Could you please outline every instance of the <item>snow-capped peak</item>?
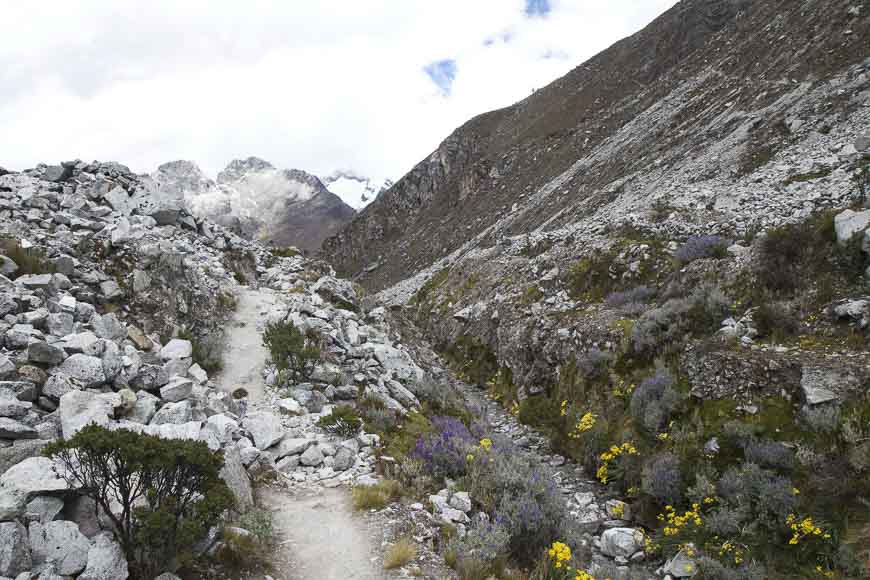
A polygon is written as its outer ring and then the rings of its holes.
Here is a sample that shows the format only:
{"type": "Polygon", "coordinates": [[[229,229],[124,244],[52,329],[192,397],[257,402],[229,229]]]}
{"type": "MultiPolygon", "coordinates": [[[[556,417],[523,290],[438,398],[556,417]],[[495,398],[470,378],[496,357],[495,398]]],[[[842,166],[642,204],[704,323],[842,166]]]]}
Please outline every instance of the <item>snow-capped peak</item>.
{"type": "Polygon", "coordinates": [[[329,190],[337,195],[347,204],[355,209],[360,210],[369,204],[381,193],[393,185],[392,181],[388,179],[374,179],[363,176],[352,170],[337,170],[329,175],[322,178],[323,183],[327,186],[329,190]]]}

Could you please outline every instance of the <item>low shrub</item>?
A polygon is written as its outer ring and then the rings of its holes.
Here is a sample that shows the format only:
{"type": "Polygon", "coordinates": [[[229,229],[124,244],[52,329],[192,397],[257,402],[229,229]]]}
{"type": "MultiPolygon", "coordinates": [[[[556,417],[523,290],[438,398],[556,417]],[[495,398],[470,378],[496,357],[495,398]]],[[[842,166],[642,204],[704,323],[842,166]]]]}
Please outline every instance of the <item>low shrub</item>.
{"type": "Polygon", "coordinates": [[[686,264],[699,259],[709,259],[707,258],[721,259],[727,257],[727,249],[731,241],[716,235],[705,235],[703,236],[692,236],[680,247],[675,252],[674,257],[682,264],[686,264]]]}
{"type": "Polygon", "coordinates": [[[301,251],[295,247],[291,246],[287,247],[278,247],[270,248],[270,252],[274,257],[291,258],[296,257],[302,255],[301,251]]]}
{"type": "Polygon", "coordinates": [[[344,438],[350,438],[356,436],[361,430],[363,423],[355,409],[349,405],[339,405],[333,408],[331,414],[321,417],[318,421],[318,426],[329,432],[344,438]]]}
{"type": "Polygon", "coordinates": [[[604,352],[596,348],[593,348],[577,358],[577,369],[585,380],[593,380],[598,379],[606,375],[606,372],[609,366],[614,359],[614,355],[608,352],[604,352]]]}
{"type": "Polygon", "coordinates": [[[800,321],[791,309],[781,303],[774,303],[764,302],[755,309],[752,314],[752,320],[755,328],[762,337],[768,337],[777,342],[782,342],[787,338],[797,335],[800,330],[800,321]]]}
{"type": "Polygon", "coordinates": [[[656,437],[667,424],[673,414],[682,403],[683,397],[675,388],[675,381],[673,377],[667,370],[661,369],[654,375],[641,382],[631,395],[629,409],[636,428],[650,437],[656,437]]]}
{"type": "Polygon", "coordinates": [[[457,478],[465,474],[467,466],[467,454],[477,441],[464,423],[453,417],[438,416],[430,419],[435,431],[419,438],[410,456],[422,462],[425,470],[437,478],[457,478]]]}
{"type": "Polygon", "coordinates": [[[657,501],[661,505],[677,505],[682,499],[682,478],[680,461],[678,457],[671,453],[663,453],[653,457],[645,463],[642,474],[642,490],[657,501]]]}
{"type": "Polygon", "coordinates": [[[407,564],[415,559],[417,555],[417,548],[415,543],[411,540],[407,538],[401,538],[387,549],[384,560],[383,567],[388,570],[399,568],[407,564]]]}
{"type": "Polygon", "coordinates": [[[642,285],[629,290],[613,292],[607,295],[605,302],[607,306],[626,312],[632,313],[642,311],[649,302],[655,297],[657,293],[656,289],[645,285],[642,285]]]}
{"type": "Polygon", "coordinates": [[[661,306],[647,312],[633,325],[631,337],[632,347],[635,353],[648,356],[678,348],[689,335],[704,335],[717,331],[730,309],[730,302],[721,290],[714,286],[704,285],[694,290],[687,298],[671,298],[661,306]]]}
{"type": "Polygon", "coordinates": [[[291,321],[270,323],[266,325],[263,335],[264,345],[269,349],[272,362],[277,368],[279,372],[289,372],[295,379],[308,379],[322,356],[317,345],[317,336],[311,333],[302,333],[291,321]]]}
{"type": "Polygon", "coordinates": [[[455,559],[454,569],[468,571],[472,570],[485,572],[485,578],[494,573],[494,568],[501,568],[501,562],[509,553],[510,534],[503,524],[492,522],[488,518],[485,520],[478,520],[468,531],[464,537],[455,537],[450,540],[447,551],[451,553],[455,559]]]}
{"type": "Polygon", "coordinates": [[[569,269],[565,280],[570,296],[575,299],[583,299],[593,301],[599,301],[617,288],[621,279],[622,272],[617,264],[617,252],[611,250],[598,253],[591,257],[587,257],[580,260],[569,269]]]}
{"type": "Polygon", "coordinates": [[[789,472],[794,468],[795,462],[795,456],[793,451],[785,446],[781,443],[769,440],[762,440],[752,439],[746,445],[744,451],[746,461],[752,463],[756,464],[762,467],[784,472],[789,472]]]}

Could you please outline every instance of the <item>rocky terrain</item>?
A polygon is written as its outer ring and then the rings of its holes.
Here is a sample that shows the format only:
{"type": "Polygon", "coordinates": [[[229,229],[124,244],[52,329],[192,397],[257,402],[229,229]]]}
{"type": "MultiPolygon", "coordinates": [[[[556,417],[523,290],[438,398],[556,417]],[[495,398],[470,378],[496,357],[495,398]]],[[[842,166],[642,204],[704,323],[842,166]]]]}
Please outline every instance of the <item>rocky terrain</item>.
{"type": "Polygon", "coordinates": [[[175,161],[161,165],[152,176],[161,191],[168,195],[183,198],[195,215],[209,219],[244,237],[279,247],[295,246],[303,250],[317,251],[324,239],[335,232],[355,214],[354,210],[328,189],[317,177],[300,170],[280,170],[263,160],[252,156],[243,160],[234,160],[212,181],[191,161],[175,161]]]}

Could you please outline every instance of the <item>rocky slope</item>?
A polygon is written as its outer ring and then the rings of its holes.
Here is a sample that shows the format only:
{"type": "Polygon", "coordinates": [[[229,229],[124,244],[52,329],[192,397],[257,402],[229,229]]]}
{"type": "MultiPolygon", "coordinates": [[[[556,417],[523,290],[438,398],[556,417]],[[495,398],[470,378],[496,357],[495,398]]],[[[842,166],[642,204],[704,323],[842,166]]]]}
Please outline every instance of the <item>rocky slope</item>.
{"type": "Polygon", "coordinates": [[[647,27],[516,105],[478,117],[456,131],[435,152],[323,245],[336,269],[378,293],[372,298],[404,312],[455,368],[548,437],[557,451],[574,459],[631,505],[631,521],[670,557],[709,573],[721,564],[740,577],[791,577],[819,572],[859,578],[868,571],[867,446],[863,427],[870,362],[867,339],[870,271],[870,210],[865,209],[870,159],[870,52],[867,48],[870,18],[865,4],[830,0],[815,2],[684,0],[647,27]],[[789,534],[798,512],[823,520],[836,531],[839,543],[792,550],[789,534]],[[743,500],[762,490],[748,491],[750,472],[797,490],[765,515],[743,500]],[[690,497],[709,499],[695,533],[668,525],[667,506],[692,512],[690,497]],[[622,464],[618,477],[607,473],[614,463],[622,464]],[[781,462],[766,454],[782,451],[781,462]]]}
{"type": "Polygon", "coordinates": [[[528,235],[562,240],[600,231],[606,226],[628,219],[651,224],[651,208],[656,203],[680,209],[666,226],[675,233],[717,229],[742,233],[755,226],[773,225],[806,208],[807,183],[788,181],[793,176],[824,171],[834,199],[849,189],[846,171],[856,154],[852,145],[866,121],[868,9],[856,3],[827,0],[823,2],[684,0],[637,34],[618,43],[516,105],[479,116],[454,132],[438,149],[325,244],[325,254],[342,275],[353,276],[370,289],[383,289],[445,257],[528,235]]]}
{"type": "Polygon", "coordinates": [[[323,240],[336,231],[355,214],[354,210],[326,188],[318,178],[300,170],[280,170],[260,159],[252,157],[242,160],[234,160],[218,174],[216,182],[208,179],[194,163],[187,161],[176,161],[161,165],[152,177],[164,193],[184,198],[195,215],[208,218],[243,236],[276,246],[295,246],[308,251],[318,250],[323,240]]]}
{"type": "MultiPolygon", "coordinates": [[[[224,478],[236,498],[239,513],[254,506],[251,475],[271,473],[287,486],[346,484],[361,480],[373,483],[375,435],[339,438],[318,427],[318,419],[329,414],[336,401],[352,401],[362,394],[400,412],[420,406],[415,395],[405,387],[423,374],[385,324],[382,310],[360,315],[353,286],[330,276],[328,265],[300,258],[274,258],[266,249],[206,220],[192,217],[152,181],[118,164],[71,162],[0,176],[0,462],[0,578],[128,578],[128,568],[121,549],[78,491],[56,475],[54,463],[39,454],[48,441],[70,437],[89,423],[171,438],[202,441],[225,454],[224,478]],[[291,319],[301,328],[321,332],[327,352],[308,381],[248,403],[247,392],[215,380],[199,363],[223,358],[220,339],[206,353],[202,347],[220,336],[234,310],[241,281],[274,295],[273,306],[247,322],[261,329],[266,322],[291,319]]],[[[221,544],[213,534],[200,551],[220,552],[221,544]]],[[[262,380],[275,385],[278,376],[273,369],[262,380]]],[[[227,357],[226,364],[253,364],[227,357]]]]}

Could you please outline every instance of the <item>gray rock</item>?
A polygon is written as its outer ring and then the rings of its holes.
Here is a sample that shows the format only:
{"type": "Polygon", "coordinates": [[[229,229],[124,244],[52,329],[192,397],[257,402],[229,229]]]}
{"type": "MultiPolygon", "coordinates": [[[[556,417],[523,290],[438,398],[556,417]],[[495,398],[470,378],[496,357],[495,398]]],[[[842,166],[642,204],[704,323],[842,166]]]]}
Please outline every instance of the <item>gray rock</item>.
{"type": "Polygon", "coordinates": [[[163,400],[171,402],[178,402],[188,398],[191,394],[193,389],[193,381],[179,376],[174,376],[168,384],[160,389],[160,395],[163,400]]]}
{"type": "Polygon", "coordinates": [[[66,358],[63,349],[45,342],[39,341],[29,343],[27,353],[29,361],[41,364],[54,365],[58,365],[66,358]]]}
{"type": "Polygon", "coordinates": [[[305,466],[316,467],[322,464],[324,460],[324,456],[321,450],[318,446],[311,446],[300,456],[300,463],[305,466]]]}
{"type": "Polygon", "coordinates": [[[136,401],[132,410],[128,416],[129,420],[142,424],[148,424],[154,416],[160,403],[160,399],[156,396],[151,394],[146,391],[141,390],[136,392],[136,401]]]}
{"type": "Polygon", "coordinates": [[[243,427],[251,434],[255,446],[261,450],[266,450],[281,440],[284,436],[284,430],[279,417],[271,413],[261,411],[247,414],[243,420],[243,427]]]}
{"type": "Polygon", "coordinates": [[[206,371],[201,368],[199,364],[194,364],[187,370],[187,375],[198,385],[202,385],[208,382],[208,375],[206,371]]]}
{"type": "Polygon", "coordinates": [[[65,491],[69,489],[67,482],[57,476],[53,461],[44,457],[30,457],[8,469],[0,478],[0,521],[9,520],[20,516],[23,512],[28,501],[37,495],[54,492],[65,491]]]}
{"type": "Polygon", "coordinates": [[[107,531],[96,536],[93,544],[87,554],[86,568],[82,574],[78,576],[78,580],[125,580],[129,577],[128,565],[121,546],[107,531]]]}
{"type": "Polygon", "coordinates": [[[182,359],[187,359],[192,357],[192,344],[190,341],[179,339],[172,339],[160,350],[160,356],[163,361],[177,360],[182,359]]]}
{"type": "Polygon", "coordinates": [[[275,455],[277,460],[289,455],[299,455],[306,451],[314,442],[313,440],[302,438],[285,438],[277,445],[277,451],[275,455]]]}
{"type": "Polygon", "coordinates": [[[75,323],[73,314],[66,312],[60,312],[58,313],[50,314],[47,318],[46,324],[49,333],[55,336],[63,337],[73,332],[75,323]]]}
{"type": "Polygon", "coordinates": [[[90,331],[74,334],[70,334],[64,337],[63,346],[64,350],[74,354],[83,354],[91,356],[100,356],[104,347],[104,342],[99,340],[96,334],[90,331]]]}
{"type": "Polygon", "coordinates": [[[299,402],[292,398],[287,398],[279,400],[278,405],[279,410],[284,414],[293,416],[306,414],[307,411],[299,402]]]}
{"type": "Polygon", "coordinates": [[[106,379],[102,359],[83,354],[75,354],[66,359],[58,368],[58,371],[79,384],[84,388],[95,388],[105,383],[106,379]]]}
{"type": "Polygon", "coordinates": [[[94,316],[91,322],[96,336],[107,340],[118,341],[124,339],[127,335],[127,330],[115,314],[111,313],[100,316],[94,316]]]}
{"type": "Polygon", "coordinates": [[[848,209],[835,216],[835,227],[837,239],[840,244],[844,244],[850,241],[854,235],[864,231],[870,226],[870,210],[858,212],[848,209]]]}
{"type": "Polygon", "coordinates": [[[628,558],[643,547],[644,543],[643,535],[640,531],[630,528],[612,528],[604,531],[601,536],[601,552],[612,558],[621,557],[628,558]]]}
{"type": "Polygon", "coordinates": [[[156,412],[150,422],[151,425],[179,425],[189,423],[193,417],[191,405],[190,401],[185,400],[173,403],[167,403],[156,412]]]}
{"type": "Polygon", "coordinates": [[[224,450],[224,465],[220,472],[220,476],[224,481],[232,492],[236,500],[236,508],[239,512],[244,513],[248,511],[254,504],[251,482],[243,464],[239,448],[235,445],[231,445],[224,450]]]}
{"type": "Polygon", "coordinates": [[[17,376],[15,364],[9,359],[6,355],[0,354],[0,380],[5,381],[16,377],[17,376]]]}
{"type": "Polygon", "coordinates": [[[11,439],[34,439],[38,437],[37,431],[33,428],[16,420],[5,417],[0,417],[0,438],[11,439]]]}
{"type": "Polygon", "coordinates": [[[7,256],[0,254],[0,275],[10,277],[18,271],[19,267],[12,259],[7,256]]]}
{"type": "Polygon", "coordinates": [[[105,299],[111,301],[123,297],[123,291],[115,280],[108,280],[100,283],[100,291],[105,299]]]}
{"type": "Polygon", "coordinates": [[[88,558],[88,552],[90,548],[90,542],[79,530],[75,522],[59,520],[43,524],[35,522],[29,525],[29,534],[34,565],[53,564],[58,574],[63,575],[70,575],[79,573],[85,568],[88,558]]]}
{"type": "Polygon", "coordinates": [[[32,566],[31,555],[26,528],[19,522],[2,522],[0,526],[0,576],[14,577],[23,572],[29,571],[32,566]]]}
{"type": "Polygon", "coordinates": [[[21,276],[15,281],[28,289],[50,289],[52,284],[53,279],[51,274],[42,274],[38,275],[29,275],[21,276]]]}
{"type": "Polygon", "coordinates": [[[114,409],[111,402],[91,392],[83,391],[72,391],[65,394],[60,398],[59,411],[63,438],[68,439],[88,424],[94,424],[102,426],[107,426],[114,414],[114,409]]]}
{"type": "Polygon", "coordinates": [[[35,384],[30,381],[0,381],[0,390],[7,390],[12,392],[19,400],[33,402],[36,400],[37,389],[35,384]]]}
{"type": "Polygon", "coordinates": [[[356,454],[349,448],[342,446],[336,452],[334,459],[333,468],[337,471],[346,471],[354,466],[356,459],[356,454]]]}
{"type": "Polygon", "coordinates": [[[449,501],[449,505],[454,508],[467,513],[471,511],[472,507],[471,498],[467,492],[456,492],[451,497],[449,501]]]}
{"type": "Polygon", "coordinates": [[[34,519],[39,522],[44,524],[55,520],[56,516],[64,509],[64,501],[60,498],[49,496],[37,496],[28,502],[25,508],[25,517],[28,519],[34,519]]]}
{"type": "Polygon", "coordinates": [[[139,350],[146,351],[150,351],[153,346],[153,342],[146,336],[142,330],[137,327],[131,326],[127,326],[127,336],[136,346],[139,350]]]}
{"type": "Polygon", "coordinates": [[[805,367],[802,372],[801,382],[801,386],[806,402],[810,405],[816,405],[839,399],[838,393],[841,386],[845,386],[846,378],[839,372],[831,369],[827,369],[819,367],[805,367]]]}
{"type": "Polygon", "coordinates": [[[346,280],[337,279],[330,277],[323,277],[312,286],[312,291],[318,294],[335,305],[348,310],[356,310],[357,296],[352,283],[346,280]]]}
{"type": "Polygon", "coordinates": [[[697,566],[693,558],[689,557],[687,549],[681,549],[672,559],[668,561],[664,567],[663,572],[670,575],[675,578],[684,578],[693,577],[697,572],[697,566]]]}
{"type": "Polygon", "coordinates": [[[17,464],[28,458],[40,456],[42,449],[47,443],[47,441],[32,439],[22,439],[13,441],[12,445],[0,448],[0,473],[4,473],[17,464]]]}
{"type": "Polygon", "coordinates": [[[42,394],[47,397],[56,402],[65,394],[74,390],[78,390],[63,374],[56,374],[49,377],[43,387],[42,394]]]}
{"type": "Polygon", "coordinates": [[[20,418],[26,416],[33,406],[31,403],[18,400],[11,391],[0,391],[0,417],[13,418],[20,418]]]}

